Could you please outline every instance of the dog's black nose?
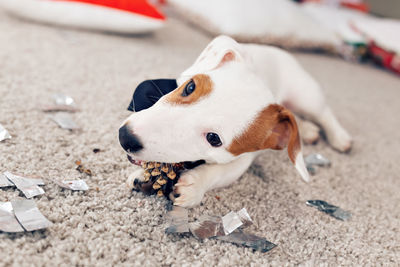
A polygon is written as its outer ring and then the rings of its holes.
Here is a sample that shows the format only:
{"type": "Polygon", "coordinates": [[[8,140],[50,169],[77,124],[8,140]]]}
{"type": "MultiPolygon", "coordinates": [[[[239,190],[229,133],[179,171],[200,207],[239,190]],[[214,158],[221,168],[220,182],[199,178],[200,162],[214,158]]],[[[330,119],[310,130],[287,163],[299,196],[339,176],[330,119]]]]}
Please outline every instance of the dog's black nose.
{"type": "Polygon", "coordinates": [[[121,145],[127,152],[131,152],[132,153],[140,151],[143,147],[137,136],[132,133],[127,125],[123,125],[119,130],[119,140],[121,145]]]}

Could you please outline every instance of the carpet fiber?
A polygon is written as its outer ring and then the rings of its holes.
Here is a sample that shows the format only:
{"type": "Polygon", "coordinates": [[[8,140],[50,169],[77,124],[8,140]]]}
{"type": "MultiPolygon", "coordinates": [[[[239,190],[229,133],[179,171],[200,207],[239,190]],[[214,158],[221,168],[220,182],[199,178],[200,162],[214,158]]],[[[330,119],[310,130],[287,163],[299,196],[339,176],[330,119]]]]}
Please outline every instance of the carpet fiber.
{"type": "MultiPolygon", "coordinates": [[[[29,266],[98,266],[127,265],[166,266],[263,265],[283,266],[300,265],[336,266],[340,265],[367,266],[373,265],[400,266],[400,181],[399,172],[400,130],[399,117],[400,79],[393,74],[367,66],[349,63],[336,58],[307,54],[295,54],[298,59],[322,84],[333,109],[342,123],[355,139],[354,149],[349,155],[336,153],[324,142],[305,147],[305,154],[319,152],[332,160],[332,168],[320,168],[309,184],[303,182],[283,151],[266,151],[240,180],[229,187],[207,193],[202,205],[189,211],[192,220],[203,214],[220,215],[246,207],[256,223],[247,230],[265,237],[279,246],[265,254],[215,240],[200,241],[188,236],[171,236],[164,234],[163,218],[166,201],[129,192],[123,183],[135,167],[128,162],[118,142],[117,131],[120,124],[129,114],[127,108],[134,87],[145,78],[174,77],[191,64],[211,38],[171,19],[166,28],[153,35],[139,36],[120,36],[76,31],[33,24],[9,17],[0,12],[0,121],[10,132],[14,139],[0,143],[0,171],[40,175],[47,182],[44,195],[35,198],[38,208],[55,224],[45,231],[17,234],[0,233],[0,265],[29,266]],[[82,111],[72,116],[84,130],[75,134],[61,129],[37,108],[51,101],[51,96],[57,92],[64,92],[75,99],[82,111]],[[339,221],[304,204],[307,199],[322,199],[352,212],[353,218],[346,222],[339,221]],[[60,189],[51,179],[76,179],[83,178],[92,190],[85,192],[74,192],[60,189]],[[77,173],[74,161],[79,160],[94,173],[92,177],[77,173]],[[100,148],[101,152],[93,153],[93,148],[100,148]]],[[[1,189],[0,202],[22,197],[16,189],[1,189]]]]}

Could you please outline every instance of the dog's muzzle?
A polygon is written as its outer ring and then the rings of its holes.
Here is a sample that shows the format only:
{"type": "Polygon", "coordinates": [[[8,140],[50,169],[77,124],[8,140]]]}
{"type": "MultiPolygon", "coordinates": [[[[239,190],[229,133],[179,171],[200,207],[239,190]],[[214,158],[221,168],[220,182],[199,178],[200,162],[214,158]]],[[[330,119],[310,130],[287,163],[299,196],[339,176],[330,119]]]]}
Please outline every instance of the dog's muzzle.
{"type": "Polygon", "coordinates": [[[128,126],[124,124],[119,130],[119,139],[120,143],[124,150],[125,150],[130,153],[134,153],[139,151],[144,148],[138,137],[134,134],[132,132],[128,126]]]}

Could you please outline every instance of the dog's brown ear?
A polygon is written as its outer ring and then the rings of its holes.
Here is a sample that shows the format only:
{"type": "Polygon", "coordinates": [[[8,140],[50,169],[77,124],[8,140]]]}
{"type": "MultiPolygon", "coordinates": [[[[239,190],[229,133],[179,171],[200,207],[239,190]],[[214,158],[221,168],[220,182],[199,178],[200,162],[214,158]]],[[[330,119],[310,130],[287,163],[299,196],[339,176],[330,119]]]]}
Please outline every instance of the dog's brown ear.
{"type": "Polygon", "coordinates": [[[288,154],[290,159],[294,164],[297,155],[301,150],[301,146],[299,134],[297,124],[293,115],[290,111],[282,106],[278,105],[270,105],[267,109],[264,116],[268,116],[267,122],[270,124],[270,132],[269,136],[265,140],[263,145],[264,149],[275,149],[279,150],[284,149],[287,145],[288,154]]]}
{"type": "Polygon", "coordinates": [[[260,112],[253,122],[249,126],[240,136],[234,139],[228,149],[232,154],[237,155],[247,152],[249,152],[266,149],[272,149],[281,150],[287,147],[289,157],[305,181],[309,181],[309,176],[305,166],[302,154],[300,137],[296,121],[293,114],[283,106],[275,104],[271,104],[260,112]]]}

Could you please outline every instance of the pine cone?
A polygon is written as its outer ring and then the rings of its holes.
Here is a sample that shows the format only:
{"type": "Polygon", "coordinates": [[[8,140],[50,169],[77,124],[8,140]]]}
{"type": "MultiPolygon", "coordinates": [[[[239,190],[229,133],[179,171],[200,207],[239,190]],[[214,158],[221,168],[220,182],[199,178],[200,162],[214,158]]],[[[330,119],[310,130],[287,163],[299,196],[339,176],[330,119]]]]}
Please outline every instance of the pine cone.
{"type": "Polygon", "coordinates": [[[134,184],[134,190],[143,192],[150,195],[155,194],[160,197],[164,196],[170,199],[170,194],[173,190],[174,185],[177,183],[180,174],[185,168],[183,163],[170,163],[148,162],[143,162],[141,167],[145,170],[143,180],[135,179],[134,184]]]}

